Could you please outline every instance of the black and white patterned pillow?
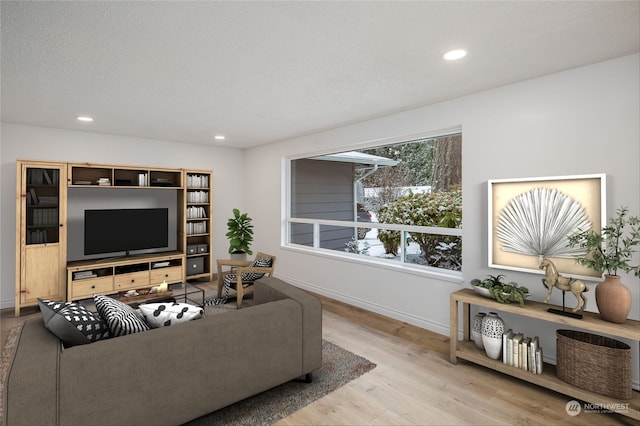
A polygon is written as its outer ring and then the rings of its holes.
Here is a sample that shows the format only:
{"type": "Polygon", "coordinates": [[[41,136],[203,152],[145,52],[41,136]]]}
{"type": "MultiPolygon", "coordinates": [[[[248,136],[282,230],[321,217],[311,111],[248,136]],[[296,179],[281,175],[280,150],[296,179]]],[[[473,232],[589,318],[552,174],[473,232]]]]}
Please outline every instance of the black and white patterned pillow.
{"type": "Polygon", "coordinates": [[[156,328],[174,325],[205,317],[204,316],[204,309],[187,303],[170,302],[168,303],[152,303],[139,305],[138,309],[140,310],[151,328],[156,328]]]}
{"type": "Polygon", "coordinates": [[[61,302],[42,299],[38,299],[39,306],[43,316],[45,327],[58,337],[63,342],[66,347],[90,343],[110,337],[110,332],[107,323],[97,314],[86,309],[83,305],[72,302],[61,302]]]}
{"type": "MultiPolygon", "coordinates": [[[[250,267],[272,267],[272,258],[256,258],[250,265],[250,267]]],[[[242,282],[250,282],[255,281],[263,277],[264,273],[247,272],[242,274],[242,282]]],[[[237,274],[227,274],[224,278],[224,283],[228,285],[237,281],[237,274]]]]}
{"type": "Polygon", "coordinates": [[[110,297],[101,295],[94,295],[94,302],[99,313],[108,325],[111,335],[115,337],[145,331],[151,329],[145,321],[139,317],[134,309],[123,303],[110,297]]]}

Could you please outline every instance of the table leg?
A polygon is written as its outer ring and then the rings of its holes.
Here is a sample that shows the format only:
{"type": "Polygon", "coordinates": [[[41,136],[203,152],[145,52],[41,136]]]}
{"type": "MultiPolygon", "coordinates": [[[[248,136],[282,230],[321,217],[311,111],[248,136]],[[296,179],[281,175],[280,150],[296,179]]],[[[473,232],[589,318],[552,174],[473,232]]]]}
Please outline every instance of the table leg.
{"type": "Polygon", "coordinates": [[[454,295],[451,293],[450,300],[450,362],[457,365],[457,359],[456,355],[458,339],[458,303],[454,295]]]}
{"type": "Polygon", "coordinates": [[[462,303],[463,315],[463,340],[467,341],[470,340],[470,304],[466,303],[462,303]]]}

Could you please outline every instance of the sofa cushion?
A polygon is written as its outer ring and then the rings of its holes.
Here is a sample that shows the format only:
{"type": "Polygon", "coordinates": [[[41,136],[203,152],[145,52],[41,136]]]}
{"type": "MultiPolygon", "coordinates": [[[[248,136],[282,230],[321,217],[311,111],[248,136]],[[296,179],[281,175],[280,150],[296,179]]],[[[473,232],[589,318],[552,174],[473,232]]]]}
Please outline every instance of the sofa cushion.
{"type": "Polygon", "coordinates": [[[186,322],[204,317],[204,309],[200,307],[185,303],[169,302],[165,303],[152,303],[139,305],[139,309],[151,328],[156,328],[173,325],[186,322]]]}
{"type": "Polygon", "coordinates": [[[133,308],[119,301],[107,296],[99,295],[94,295],[94,302],[99,313],[108,325],[111,335],[115,337],[149,330],[150,328],[146,321],[138,316],[133,308]]]}
{"type": "Polygon", "coordinates": [[[66,347],[77,345],[87,344],[110,337],[110,332],[107,324],[100,315],[86,309],[83,305],[72,302],[66,302],[54,301],[43,299],[38,299],[38,303],[42,314],[45,327],[60,339],[66,347]]]}

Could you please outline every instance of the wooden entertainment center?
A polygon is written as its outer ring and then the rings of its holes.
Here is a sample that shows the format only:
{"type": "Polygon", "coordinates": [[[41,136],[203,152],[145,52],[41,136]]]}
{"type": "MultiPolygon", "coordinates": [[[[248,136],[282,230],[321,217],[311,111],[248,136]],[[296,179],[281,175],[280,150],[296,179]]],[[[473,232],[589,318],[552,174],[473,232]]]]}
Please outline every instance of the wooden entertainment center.
{"type": "Polygon", "coordinates": [[[17,160],[16,212],[16,294],[15,313],[18,317],[22,308],[37,305],[37,298],[69,301],[88,298],[96,294],[115,294],[121,291],[156,286],[164,282],[168,284],[182,283],[186,287],[188,279],[206,278],[211,282],[213,273],[212,238],[212,172],[208,170],[194,170],[86,163],[75,163],[17,160]],[[161,191],[172,190],[176,192],[177,218],[176,250],[128,256],[120,258],[67,261],[67,197],[69,188],[119,188],[161,191]]]}

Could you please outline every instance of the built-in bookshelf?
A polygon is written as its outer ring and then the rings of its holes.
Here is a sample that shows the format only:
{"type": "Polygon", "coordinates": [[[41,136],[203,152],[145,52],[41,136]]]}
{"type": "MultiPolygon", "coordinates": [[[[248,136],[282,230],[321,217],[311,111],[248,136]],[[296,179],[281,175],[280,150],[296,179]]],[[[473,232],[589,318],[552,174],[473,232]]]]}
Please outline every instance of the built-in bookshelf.
{"type": "Polygon", "coordinates": [[[555,391],[586,402],[596,404],[610,404],[613,411],[640,421],[640,392],[633,391],[631,400],[624,400],[625,404],[620,404],[620,400],[578,388],[559,379],[556,374],[555,365],[544,364],[541,374],[534,374],[529,371],[504,363],[502,358],[495,360],[490,358],[470,340],[470,309],[471,305],[487,308],[492,311],[500,311],[531,318],[559,325],[563,328],[567,326],[635,341],[640,345],[640,321],[628,320],[622,324],[613,323],[601,320],[598,314],[590,312],[583,312],[583,318],[579,319],[555,314],[548,312],[549,304],[527,300],[524,308],[517,304],[503,304],[482,296],[469,288],[450,293],[450,360],[454,365],[461,359],[471,362],[555,391]],[[458,324],[460,308],[462,308],[463,341],[458,339],[458,324]]]}
{"type": "Polygon", "coordinates": [[[212,172],[203,170],[186,170],[184,178],[186,185],[184,200],[184,221],[185,225],[183,239],[186,255],[186,278],[190,280],[204,278],[211,280],[213,272],[213,259],[211,253],[212,235],[211,218],[213,209],[212,202],[212,172]]]}
{"type": "Polygon", "coordinates": [[[212,172],[208,170],[188,170],[177,168],[169,168],[70,162],[58,162],[31,160],[17,160],[16,211],[16,297],[15,312],[18,317],[22,308],[37,305],[38,298],[57,300],[75,300],[94,294],[105,294],[154,285],[160,282],[183,283],[187,299],[187,279],[212,278],[212,172]],[[68,262],[67,243],[67,199],[68,187],[83,194],[84,188],[103,188],[162,191],[171,190],[177,192],[176,251],[127,257],[106,262],[102,259],[68,262]],[[138,271],[130,270],[133,266],[143,268],[138,271]]]}
{"type": "Polygon", "coordinates": [[[37,305],[37,298],[62,299],[65,295],[66,237],[66,163],[18,160],[16,164],[16,286],[15,312],[18,317],[22,307],[37,305]]]}

